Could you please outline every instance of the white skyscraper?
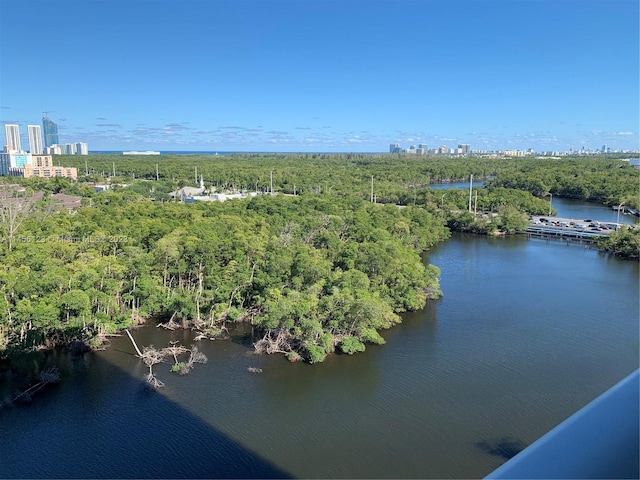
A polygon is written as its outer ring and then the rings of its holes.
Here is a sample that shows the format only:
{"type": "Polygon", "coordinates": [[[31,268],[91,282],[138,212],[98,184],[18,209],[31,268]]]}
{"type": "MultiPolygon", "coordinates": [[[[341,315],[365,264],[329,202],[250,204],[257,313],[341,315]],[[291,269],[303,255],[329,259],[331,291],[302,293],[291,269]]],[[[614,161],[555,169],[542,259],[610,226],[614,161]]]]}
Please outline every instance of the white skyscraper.
{"type": "Polygon", "coordinates": [[[30,153],[38,155],[43,153],[42,137],[40,125],[28,125],[29,149],[30,153]]]}
{"type": "Polygon", "coordinates": [[[5,124],[5,129],[6,141],[5,145],[10,147],[11,150],[16,150],[20,151],[21,149],[19,125],[15,124],[5,124]]]}
{"type": "Polygon", "coordinates": [[[62,149],[62,154],[67,155],[75,155],[76,153],[76,148],[75,144],[67,143],[61,145],[62,149]]]}
{"type": "Polygon", "coordinates": [[[78,155],[88,155],[88,147],[87,143],[82,142],[79,142],[75,143],[75,154],[78,155]]]}

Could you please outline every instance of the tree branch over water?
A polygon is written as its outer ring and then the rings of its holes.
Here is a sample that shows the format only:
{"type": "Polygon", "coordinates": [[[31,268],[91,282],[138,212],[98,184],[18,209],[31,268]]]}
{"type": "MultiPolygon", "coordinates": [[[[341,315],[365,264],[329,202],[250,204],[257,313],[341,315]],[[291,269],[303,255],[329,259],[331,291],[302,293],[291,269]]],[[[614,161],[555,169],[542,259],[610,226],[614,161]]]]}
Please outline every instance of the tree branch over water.
{"type": "Polygon", "coordinates": [[[181,375],[185,375],[189,373],[196,363],[206,364],[208,359],[195,345],[189,349],[175,342],[170,343],[168,347],[157,349],[153,345],[144,347],[142,353],[132,336],[127,329],[127,333],[138,355],[137,355],[149,369],[146,379],[147,383],[156,389],[164,386],[164,382],[158,379],[154,371],[154,366],[162,363],[166,363],[170,358],[174,361],[170,371],[181,375]],[[184,359],[187,353],[188,357],[184,359]]]}

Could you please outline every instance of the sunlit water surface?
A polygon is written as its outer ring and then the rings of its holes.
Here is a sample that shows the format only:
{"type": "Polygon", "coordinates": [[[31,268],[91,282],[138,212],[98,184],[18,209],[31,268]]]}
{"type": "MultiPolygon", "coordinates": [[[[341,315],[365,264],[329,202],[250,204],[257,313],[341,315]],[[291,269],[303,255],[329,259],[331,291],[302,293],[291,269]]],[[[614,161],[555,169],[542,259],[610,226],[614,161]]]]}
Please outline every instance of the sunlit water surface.
{"type": "MultiPolygon", "coordinates": [[[[58,352],[47,360],[60,366],[63,381],[35,398],[32,404],[0,410],[0,477],[64,478],[171,477],[438,478],[476,478],[487,474],[504,462],[509,453],[529,444],[638,367],[638,263],[622,261],[580,244],[519,237],[492,239],[457,235],[428,253],[428,261],[442,268],[443,299],[430,302],[424,310],[404,315],[403,324],[383,333],[388,343],[353,356],[335,355],[318,365],[290,364],[280,356],[253,356],[249,338],[198,343],[210,361],[185,376],[172,375],[167,364],[156,369],[166,386],[155,393],[143,387],[145,371],[126,336],[113,339],[110,349],[76,358],[58,352]],[[261,375],[248,372],[250,365],[263,369],[261,375]]],[[[191,345],[191,332],[169,332],[149,326],[133,331],[139,345],[165,346],[171,338],[191,345]]],[[[591,208],[582,215],[608,221],[606,209],[591,208]]]]}

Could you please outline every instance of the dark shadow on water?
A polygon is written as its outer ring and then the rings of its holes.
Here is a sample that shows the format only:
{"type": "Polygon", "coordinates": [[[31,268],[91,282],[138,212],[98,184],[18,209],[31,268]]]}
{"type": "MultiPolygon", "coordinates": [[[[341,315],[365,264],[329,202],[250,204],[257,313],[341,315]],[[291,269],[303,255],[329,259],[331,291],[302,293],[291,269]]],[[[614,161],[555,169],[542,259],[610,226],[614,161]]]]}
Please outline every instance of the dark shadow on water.
{"type": "Polygon", "coordinates": [[[475,444],[482,452],[501,457],[507,461],[519,453],[528,446],[520,440],[510,437],[501,437],[503,438],[481,441],[475,444]]]}
{"type": "Polygon", "coordinates": [[[86,354],[83,362],[66,356],[58,356],[62,380],[59,385],[40,395],[27,405],[17,405],[0,411],[0,478],[293,478],[289,474],[278,468],[172,401],[158,391],[150,390],[145,382],[96,354],[86,354]]]}

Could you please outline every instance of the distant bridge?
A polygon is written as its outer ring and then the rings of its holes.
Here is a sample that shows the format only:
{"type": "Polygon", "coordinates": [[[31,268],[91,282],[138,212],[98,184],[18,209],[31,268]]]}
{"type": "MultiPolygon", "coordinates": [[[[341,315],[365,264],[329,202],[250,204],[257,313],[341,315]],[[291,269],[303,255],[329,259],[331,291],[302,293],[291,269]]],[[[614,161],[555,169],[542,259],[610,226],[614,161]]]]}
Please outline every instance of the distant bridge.
{"type": "Polygon", "coordinates": [[[618,229],[621,224],[610,222],[603,222],[588,220],[554,217],[533,216],[531,219],[532,223],[522,232],[531,236],[535,236],[549,238],[569,239],[582,241],[593,242],[600,238],[609,236],[611,232],[618,229]]]}
{"type": "Polygon", "coordinates": [[[551,227],[547,227],[536,225],[530,225],[524,232],[531,236],[559,238],[564,238],[578,240],[595,241],[600,238],[608,236],[612,230],[602,231],[584,231],[567,228],[557,227],[559,228],[551,227]]]}

